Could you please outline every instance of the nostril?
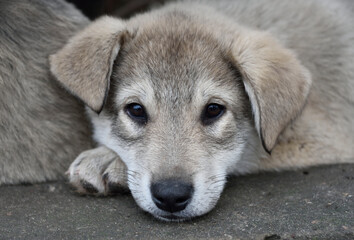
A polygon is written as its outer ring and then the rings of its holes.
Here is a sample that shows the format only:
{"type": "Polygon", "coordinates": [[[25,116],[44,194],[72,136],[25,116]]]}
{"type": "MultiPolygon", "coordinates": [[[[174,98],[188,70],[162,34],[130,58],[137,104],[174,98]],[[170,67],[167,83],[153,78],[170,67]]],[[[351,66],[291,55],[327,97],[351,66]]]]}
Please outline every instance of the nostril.
{"type": "Polygon", "coordinates": [[[155,198],[160,202],[163,202],[163,198],[159,197],[155,198]]]}
{"type": "Polygon", "coordinates": [[[151,185],[151,189],[152,199],[156,206],[161,209],[165,211],[171,212],[171,213],[184,210],[189,203],[192,197],[193,189],[192,185],[176,180],[164,180],[155,183],[151,185]]]}
{"type": "Polygon", "coordinates": [[[158,197],[156,198],[153,194],[152,198],[154,203],[160,208],[159,206],[162,206],[164,204],[164,200],[162,198],[158,197]]]}

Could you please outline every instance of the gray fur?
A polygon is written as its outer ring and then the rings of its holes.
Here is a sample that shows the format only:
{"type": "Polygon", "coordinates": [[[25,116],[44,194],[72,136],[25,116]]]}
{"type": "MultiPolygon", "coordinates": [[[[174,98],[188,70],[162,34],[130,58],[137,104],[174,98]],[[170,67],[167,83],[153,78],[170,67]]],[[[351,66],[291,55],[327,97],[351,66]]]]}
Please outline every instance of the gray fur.
{"type": "Polygon", "coordinates": [[[353,162],[354,156],[354,40],[353,13],[344,4],[354,5],[350,1],[310,0],[287,1],[281,0],[225,0],[221,1],[202,0],[173,3],[159,9],[135,16],[127,21],[111,18],[102,18],[78,34],[61,50],[51,57],[52,70],[60,82],[84,100],[91,109],[97,110],[94,103],[100,103],[104,100],[103,89],[94,94],[86,86],[104,86],[106,74],[111,74],[111,61],[109,49],[120,48],[112,70],[111,83],[106,105],[100,115],[88,109],[94,128],[94,139],[104,146],[84,152],[74,161],[69,170],[70,181],[79,191],[88,192],[83,181],[98,189],[95,194],[109,194],[109,184],[102,179],[102,172],[108,173],[104,179],[126,186],[125,181],[138,205],[158,218],[165,220],[183,220],[206,213],[214,207],[223,189],[227,174],[242,174],[267,170],[293,169],[314,165],[353,162]],[[186,209],[169,214],[154,203],[150,187],[154,183],[167,179],[176,179],[194,185],[194,194],[186,209]],[[210,126],[203,125],[200,120],[201,113],[210,102],[226,106],[226,112],[210,126]],[[129,103],[138,103],[144,106],[149,117],[145,125],[136,124],[126,113],[125,108],[129,103]],[[93,56],[76,50],[91,46],[104,55],[93,56]],[[106,163],[114,158],[111,149],[117,154],[114,168],[106,163]],[[85,76],[78,85],[72,80],[73,76],[85,76]],[[118,44],[112,40],[122,37],[124,31],[126,38],[118,44]],[[73,60],[77,63],[74,67],[64,64],[73,60]],[[264,153],[262,146],[267,150],[272,150],[272,155],[264,153]],[[113,46],[102,45],[101,42],[110,42],[113,46]],[[93,72],[102,74],[98,77],[88,73],[93,72]],[[79,61],[90,56],[89,61],[79,61]]]}
{"type": "MultiPolygon", "coordinates": [[[[215,1],[201,0],[197,1],[182,1],[144,14],[138,15],[127,21],[106,17],[97,21],[73,37],[66,46],[50,57],[52,72],[65,87],[88,105],[88,112],[94,127],[94,139],[104,146],[86,151],[79,155],[69,168],[69,180],[81,192],[99,194],[110,194],[110,186],[128,186],[140,207],[163,220],[182,220],[204,214],[214,207],[222,191],[228,174],[241,174],[266,170],[292,169],[314,165],[353,162],[354,156],[354,66],[354,20],[350,1],[310,0],[287,1],[281,0],[232,0],[215,1]],[[149,186],[158,180],[176,178],[193,185],[194,191],[191,201],[184,210],[170,214],[154,205],[149,186]],[[218,103],[227,107],[225,112],[213,125],[205,126],[200,121],[201,114],[208,103],[218,103]],[[144,125],[138,124],[126,114],[125,107],[131,103],[138,103],[144,106],[149,116],[148,122],[144,125]],[[269,156],[263,151],[262,142],[266,150],[273,150],[269,156]]],[[[72,119],[76,130],[81,119],[72,119]]],[[[36,147],[34,153],[43,148],[36,147]]]]}
{"type": "Polygon", "coordinates": [[[88,24],[88,20],[70,4],[60,0],[0,0],[0,7],[0,185],[63,179],[64,174],[72,160],[81,152],[92,147],[90,127],[84,115],[84,107],[61,87],[50,74],[48,56],[58,50],[77,31],[88,24]]]}

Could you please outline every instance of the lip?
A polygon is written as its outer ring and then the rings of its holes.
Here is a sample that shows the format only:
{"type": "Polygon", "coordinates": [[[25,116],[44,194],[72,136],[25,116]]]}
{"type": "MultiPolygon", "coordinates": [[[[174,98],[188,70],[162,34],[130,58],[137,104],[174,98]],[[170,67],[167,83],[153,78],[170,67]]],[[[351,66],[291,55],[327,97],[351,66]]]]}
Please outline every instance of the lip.
{"type": "Polygon", "coordinates": [[[159,218],[161,220],[171,222],[171,221],[178,222],[187,221],[191,219],[190,217],[182,217],[172,214],[165,214],[163,215],[155,215],[155,217],[159,218]]]}

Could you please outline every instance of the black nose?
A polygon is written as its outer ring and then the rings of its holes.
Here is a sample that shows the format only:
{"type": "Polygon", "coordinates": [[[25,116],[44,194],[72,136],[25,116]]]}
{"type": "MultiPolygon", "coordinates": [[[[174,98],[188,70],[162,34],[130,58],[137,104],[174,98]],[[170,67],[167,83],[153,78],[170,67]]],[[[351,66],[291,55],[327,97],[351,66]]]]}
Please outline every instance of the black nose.
{"type": "Polygon", "coordinates": [[[152,184],[151,187],[152,198],[157,207],[163,210],[171,213],[180,211],[184,210],[189,203],[191,199],[193,192],[193,186],[177,180],[164,180],[152,184]]]}

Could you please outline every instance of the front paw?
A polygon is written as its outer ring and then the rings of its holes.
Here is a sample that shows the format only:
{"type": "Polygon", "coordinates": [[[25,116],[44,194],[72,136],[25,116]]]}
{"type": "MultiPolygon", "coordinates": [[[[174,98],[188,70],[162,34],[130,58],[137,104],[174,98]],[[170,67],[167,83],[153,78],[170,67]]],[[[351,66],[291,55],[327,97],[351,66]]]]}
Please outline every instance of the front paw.
{"type": "Polygon", "coordinates": [[[71,165],[68,171],[69,179],[70,183],[74,186],[79,193],[83,194],[87,194],[100,196],[101,195],[105,196],[117,193],[129,191],[127,184],[126,167],[117,154],[104,146],[82,152],[71,165]]]}

